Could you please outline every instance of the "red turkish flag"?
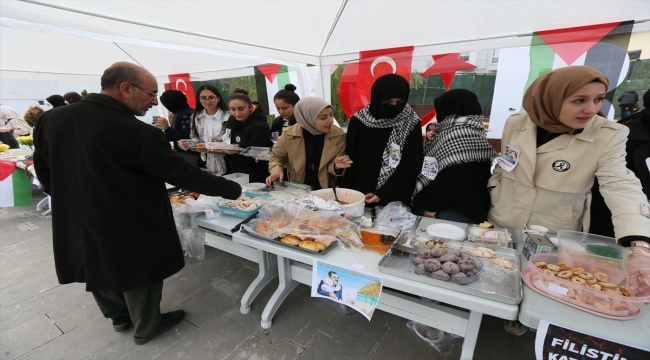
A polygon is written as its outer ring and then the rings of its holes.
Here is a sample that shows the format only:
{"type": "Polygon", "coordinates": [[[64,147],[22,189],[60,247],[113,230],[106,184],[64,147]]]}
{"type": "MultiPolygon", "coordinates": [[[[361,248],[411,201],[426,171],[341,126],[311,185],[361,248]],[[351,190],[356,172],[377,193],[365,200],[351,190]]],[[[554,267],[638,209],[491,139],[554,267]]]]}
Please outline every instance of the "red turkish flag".
{"type": "Polygon", "coordinates": [[[173,90],[177,90],[182,92],[186,95],[188,102],[189,106],[194,109],[196,108],[196,99],[195,95],[190,79],[189,73],[184,73],[182,74],[172,74],[168,76],[170,83],[170,88],[173,90]]]}
{"type": "Polygon", "coordinates": [[[410,84],[413,46],[406,46],[408,47],[393,48],[365,51],[361,51],[357,75],[357,89],[361,101],[363,102],[364,106],[370,103],[372,85],[377,78],[383,75],[394,73],[403,76],[410,84]]]}

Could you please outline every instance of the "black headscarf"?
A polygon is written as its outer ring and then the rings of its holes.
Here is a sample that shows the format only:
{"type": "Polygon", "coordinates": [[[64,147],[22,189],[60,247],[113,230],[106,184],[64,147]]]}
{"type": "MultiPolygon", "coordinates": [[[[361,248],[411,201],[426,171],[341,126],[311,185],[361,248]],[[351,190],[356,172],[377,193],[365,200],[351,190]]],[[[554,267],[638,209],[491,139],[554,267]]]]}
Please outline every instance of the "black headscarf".
{"type": "Polygon", "coordinates": [[[54,94],[46,98],[46,99],[53,107],[54,108],[65,105],[65,100],[63,96],[54,94]]]}
{"type": "Polygon", "coordinates": [[[407,80],[402,76],[394,74],[388,74],[378,78],[373,85],[371,91],[371,100],[369,106],[369,110],[373,117],[377,119],[391,119],[397,117],[403,110],[408,100],[410,88],[407,80]],[[382,104],[382,101],[393,99],[394,98],[398,98],[404,100],[404,103],[394,105],[382,104]]]}
{"type": "Polygon", "coordinates": [[[176,90],[167,90],[160,96],[160,100],[165,108],[175,114],[188,107],[187,98],[185,94],[180,91],[176,90]]]}
{"type": "Polygon", "coordinates": [[[482,107],[481,106],[476,95],[471,91],[464,89],[454,89],[446,92],[434,99],[434,105],[436,112],[437,121],[440,123],[450,116],[455,116],[457,117],[475,115],[483,115],[482,107]]]}

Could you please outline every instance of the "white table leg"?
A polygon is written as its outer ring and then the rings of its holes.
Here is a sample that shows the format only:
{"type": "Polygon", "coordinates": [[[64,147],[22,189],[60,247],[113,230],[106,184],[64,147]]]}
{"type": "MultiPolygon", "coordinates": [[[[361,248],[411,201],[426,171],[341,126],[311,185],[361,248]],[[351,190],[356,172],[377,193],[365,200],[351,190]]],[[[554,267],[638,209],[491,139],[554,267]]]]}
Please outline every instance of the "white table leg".
{"type": "Polygon", "coordinates": [[[257,254],[259,270],[259,273],[255,280],[250,284],[241,300],[240,312],[247,315],[250,311],[250,305],[255,298],[270,281],[278,275],[277,257],[275,255],[258,249],[257,254]]]}
{"type": "Polygon", "coordinates": [[[279,285],[277,289],[267,304],[261,316],[261,327],[267,329],[271,327],[272,323],[272,318],[286,297],[293,289],[299,285],[299,282],[292,280],[291,261],[289,258],[285,258],[278,255],[277,258],[278,265],[279,285]]]}
{"type": "Polygon", "coordinates": [[[478,336],[479,331],[482,318],[483,314],[475,311],[470,311],[470,313],[464,338],[460,360],[469,360],[473,359],[473,355],[478,336]]]}
{"type": "Polygon", "coordinates": [[[43,199],[37,204],[36,209],[38,211],[42,211],[47,204],[49,207],[49,196],[47,196],[47,197],[43,199]]]}

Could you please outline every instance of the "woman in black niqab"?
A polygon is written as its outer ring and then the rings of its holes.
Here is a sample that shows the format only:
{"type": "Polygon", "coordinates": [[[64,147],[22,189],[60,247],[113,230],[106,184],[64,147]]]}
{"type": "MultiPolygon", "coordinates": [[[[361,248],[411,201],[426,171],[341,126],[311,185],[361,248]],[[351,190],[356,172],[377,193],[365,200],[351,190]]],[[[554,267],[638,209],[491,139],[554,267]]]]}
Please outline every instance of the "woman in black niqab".
{"type": "Polygon", "coordinates": [[[370,103],[351,118],[347,133],[346,153],[353,160],[353,164],[339,181],[339,186],[356,190],[365,194],[365,200],[370,206],[383,205],[398,200],[408,205],[415,185],[415,181],[422,165],[423,153],[420,119],[407,103],[409,92],[409,85],[407,79],[395,74],[380,76],[372,86],[370,103]]]}

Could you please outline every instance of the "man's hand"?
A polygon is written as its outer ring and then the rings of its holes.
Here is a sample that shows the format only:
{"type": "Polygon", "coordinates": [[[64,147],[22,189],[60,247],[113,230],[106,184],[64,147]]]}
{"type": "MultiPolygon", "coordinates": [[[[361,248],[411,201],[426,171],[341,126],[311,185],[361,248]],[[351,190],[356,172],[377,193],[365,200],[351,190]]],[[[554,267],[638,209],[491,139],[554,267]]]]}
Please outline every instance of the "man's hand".
{"type": "Polygon", "coordinates": [[[372,193],[369,193],[365,195],[365,202],[368,203],[375,203],[380,201],[380,198],[376,195],[372,193]]]}
{"type": "Polygon", "coordinates": [[[188,150],[191,146],[191,141],[187,139],[183,139],[178,141],[179,148],[180,148],[183,150],[188,150]]]}
{"type": "Polygon", "coordinates": [[[161,127],[163,131],[166,131],[168,128],[169,130],[169,123],[165,118],[159,117],[156,121],[159,126],[161,127]]]}
{"type": "Polygon", "coordinates": [[[0,128],[0,132],[5,133],[5,132],[12,133],[14,132],[14,129],[12,128],[0,128]]]}
{"type": "Polygon", "coordinates": [[[353,161],[348,157],[350,156],[344,155],[346,156],[337,157],[335,158],[334,167],[336,169],[343,169],[348,168],[352,165],[353,161]]]}
{"type": "Polygon", "coordinates": [[[424,211],[424,215],[425,217],[434,218],[436,217],[436,212],[432,212],[424,211]]]}
{"type": "Polygon", "coordinates": [[[336,299],[336,294],[334,292],[330,292],[330,297],[334,299],[336,299]]]}
{"type": "Polygon", "coordinates": [[[268,186],[272,186],[273,182],[277,180],[281,182],[282,180],[283,182],[283,176],[284,176],[283,172],[277,172],[273,174],[266,178],[266,185],[268,186]]]}

